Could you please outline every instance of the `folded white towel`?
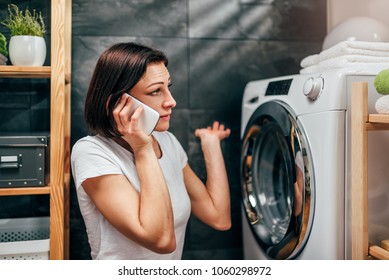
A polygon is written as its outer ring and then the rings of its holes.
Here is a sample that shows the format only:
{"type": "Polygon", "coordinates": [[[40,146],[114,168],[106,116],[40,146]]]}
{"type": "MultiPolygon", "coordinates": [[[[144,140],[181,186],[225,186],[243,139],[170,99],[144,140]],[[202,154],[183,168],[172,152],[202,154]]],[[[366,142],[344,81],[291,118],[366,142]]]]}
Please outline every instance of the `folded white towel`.
{"type": "Polygon", "coordinates": [[[389,61],[389,56],[387,57],[366,56],[364,55],[343,55],[345,56],[340,56],[321,61],[316,65],[327,67],[341,67],[349,63],[354,62],[376,63],[388,63],[389,61]]]}
{"type": "Polygon", "coordinates": [[[300,74],[320,73],[333,70],[342,69],[342,71],[346,72],[364,74],[373,74],[371,73],[377,74],[381,71],[389,68],[389,62],[378,62],[374,63],[364,62],[354,62],[343,60],[333,64],[323,63],[314,65],[300,69],[300,74]]]}
{"type": "Polygon", "coordinates": [[[322,61],[341,56],[350,55],[366,56],[379,57],[389,57],[389,43],[379,42],[348,41],[343,41],[330,48],[327,49],[318,54],[311,55],[303,59],[300,63],[301,67],[303,68],[311,66],[321,62],[322,61]]]}

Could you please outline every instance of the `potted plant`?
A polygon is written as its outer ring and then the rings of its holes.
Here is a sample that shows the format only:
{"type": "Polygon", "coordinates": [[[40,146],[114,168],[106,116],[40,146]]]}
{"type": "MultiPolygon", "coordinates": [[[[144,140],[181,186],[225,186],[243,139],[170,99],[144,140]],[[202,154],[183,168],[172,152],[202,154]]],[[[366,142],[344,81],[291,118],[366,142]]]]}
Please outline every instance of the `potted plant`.
{"type": "Polygon", "coordinates": [[[0,23],[7,27],[11,33],[11,37],[9,43],[9,57],[12,64],[20,66],[43,66],[46,56],[46,43],[44,37],[46,31],[44,22],[41,13],[35,10],[31,13],[27,8],[24,13],[14,4],[8,4],[8,17],[0,23]]]}

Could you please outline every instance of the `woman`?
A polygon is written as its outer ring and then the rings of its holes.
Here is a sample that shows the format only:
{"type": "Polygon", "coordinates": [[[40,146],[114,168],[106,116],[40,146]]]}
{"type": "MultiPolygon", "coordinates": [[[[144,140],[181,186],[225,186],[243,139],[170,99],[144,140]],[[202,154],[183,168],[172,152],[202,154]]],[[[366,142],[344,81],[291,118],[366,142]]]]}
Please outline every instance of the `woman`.
{"type": "Polygon", "coordinates": [[[218,230],[227,230],[231,227],[229,188],[220,142],[229,136],[230,130],[215,121],[211,127],[195,129],[195,135],[200,139],[206,165],[207,181],[205,186],[192,170],[187,161],[187,155],[178,141],[168,130],[172,111],[176,103],[170,91],[171,79],[167,68],[168,60],[162,52],[148,47],[133,43],[119,43],[104,51],[98,61],[87,94],[85,105],[85,117],[87,125],[94,135],[82,138],[73,146],[71,158],[73,176],[75,181],[80,209],[85,222],[93,259],[181,259],[186,227],[191,212],[203,222],[218,230]],[[146,135],[138,126],[138,120],[144,106],[139,106],[131,116],[129,112],[132,100],[128,93],[158,112],[160,117],[152,135],[146,135]]]}

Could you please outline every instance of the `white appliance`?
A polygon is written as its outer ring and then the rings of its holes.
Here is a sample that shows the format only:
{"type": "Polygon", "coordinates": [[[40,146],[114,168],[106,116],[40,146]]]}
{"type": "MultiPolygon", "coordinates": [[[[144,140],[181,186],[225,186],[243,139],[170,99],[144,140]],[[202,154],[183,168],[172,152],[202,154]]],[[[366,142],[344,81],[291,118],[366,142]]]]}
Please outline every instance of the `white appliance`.
{"type": "MultiPolygon", "coordinates": [[[[350,122],[351,90],[352,82],[365,81],[369,83],[369,112],[374,112],[374,104],[379,95],[375,90],[373,82],[379,71],[375,71],[353,73],[349,70],[332,70],[318,74],[303,74],[280,77],[249,82],[245,88],[242,105],[241,137],[242,141],[241,166],[243,249],[245,259],[351,259],[351,238],[350,171],[351,165],[350,148],[350,122]]],[[[369,133],[369,238],[372,243],[389,238],[389,166],[389,133],[381,131],[369,133]]]]}

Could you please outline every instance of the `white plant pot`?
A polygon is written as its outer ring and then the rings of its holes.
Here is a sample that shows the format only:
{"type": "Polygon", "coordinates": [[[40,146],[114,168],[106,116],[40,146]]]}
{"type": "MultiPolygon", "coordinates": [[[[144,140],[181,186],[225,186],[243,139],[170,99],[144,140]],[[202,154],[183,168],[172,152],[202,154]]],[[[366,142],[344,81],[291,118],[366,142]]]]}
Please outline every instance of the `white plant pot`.
{"type": "Polygon", "coordinates": [[[43,66],[46,56],[46,45],[44,37],[34,36],[26,36],[12,36],[9,42],[9,55],[12,65],[19,66],[43,66]]]}

